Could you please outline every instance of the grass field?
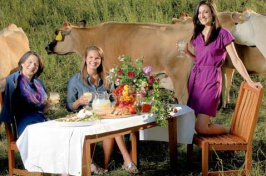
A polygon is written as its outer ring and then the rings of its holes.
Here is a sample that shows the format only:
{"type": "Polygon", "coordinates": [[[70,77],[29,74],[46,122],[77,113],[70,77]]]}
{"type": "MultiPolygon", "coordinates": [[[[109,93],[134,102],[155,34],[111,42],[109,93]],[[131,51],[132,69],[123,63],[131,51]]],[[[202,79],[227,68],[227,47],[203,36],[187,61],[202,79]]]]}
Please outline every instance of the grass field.
{"type": "MultiPolygon", "coordinates": [[[[17,0],[0,0],[0,30],[6,27],[11,23],[23,28],[29,39],[30,43],[30,48],[38,53],[43,57],[45,65],[45,70],[41,77],[49,91],[59,92],[61,96],[60,107],[59,111],[49,111],[47,116],[51,118],[64,116],[68,113],[65,109],[66,87],[68,79],[72,75],[78,71],[81,59],[75,54],[63,56],[53,55],[46,55],[45,46],[55,37],[54,34],[55,29],[61,27],[66,20],[75,25],[80,19],[86,19],[89,26],[95,25],[107,21],[140,22],[171,23],[172,17],[178,17],[181,12],[186,11],[192,16],[195,6],[198,1],[192,0],[78,0],[80,1],[70,0],[66,1],[60,0],[29,0],[25,1],[17,0]]],[[[139,149],[140,175],[175,175],[169,171],[168,144],[161,142],[140,142],[139,149]]],[[[264,98],[257,127],[255,132],[253,146],[253,156],[252,175],[257,176],[266,175],[266,99],[264,98]]],[[[216,0],[219,11],[236,11],[249,7],[257,12],[266,13],[266,4],[265,0],[216,0]]],[[[230,93],[232,100],[227,109],[218,110],[218,118],[215,118],[215,122],[227,125],[230,124],[236,97],[242,79],[237,73],[233,81],[233,86],[230,93]]],[[[186,146],[180,144],[178,148],[178,175],[201,175],[200,163],[196,162],[193,167],[185,164],[186,160],[186,146]]],[[[212,165],[212,169],[234,168],[243,166],[244,157],[242,153],[237,153],[235,158],[229,154],[221,152],[217,154],[223,161],[222,166],[217,159],[212,165]]],[[[2,127],[0,133],[2,140],[0,143],[0,175],[4,175],[8,174],[5,133],[2,127]]],[[[128,175],[126,172],[121,170],[120,167],[122,160],[121,155],[115,151],[109,166],[111,171],[106,175],[128,175]]],[[[96,149],[97,161],[101,164],[102,151],[100,143],[96,149]]],[[[252,76],[253,80],[260,81],[266,87],[265,76],[252,76]]],[[[200,151],[196,150],[197,162],[200,161],[200,151]]],[[[18,165],[22,166],[22,162],[18,161],[18,165]]]]}

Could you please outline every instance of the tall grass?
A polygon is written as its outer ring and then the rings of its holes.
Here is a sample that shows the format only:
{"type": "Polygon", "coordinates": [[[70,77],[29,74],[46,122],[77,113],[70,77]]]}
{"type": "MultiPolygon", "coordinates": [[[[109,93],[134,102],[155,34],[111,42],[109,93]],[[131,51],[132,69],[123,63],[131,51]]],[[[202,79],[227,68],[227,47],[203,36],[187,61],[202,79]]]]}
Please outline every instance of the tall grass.
{"type": "MultiPolygon", "coordinates": [[[[196,5],[198,1],[192,0],[77,0],[70,0],[66,1],[60,0],[29,0],[25,1],[19,0],[0,0],[0,29],[7,27],[10,23],[14,23],[18,26],[23,28],[29,39],[30,43],[30,48],[38,53],[44,58],[45,70],[41,77],[49,91],[59,92],[61,94],[60,111],[50,111],[48,116],[52,118],[56,117],[63,116],[67,113],[65,109],[66,86],[69,77],[78,71],[81,59],[78,55],[74,54],[65,56],[51,55],[46,55],[45,46],[55,37],[54,33],[55,29],[61,27],[65,21],[75,24],[82,19],[87,20],[89,26],[108,21],[135,22],[170,23],[173,16],[177,18],[182,11],[188,12],[192,16],[196,5]]],[[[141,175],[167,175],[171,174],[167,169],[169,163],[166,143],[159,143],[143,142],[140,151],[140,169],[143,171],[141,175]],[[146,153],[149,150],[152,151],[148,157],[146,153]]],[[[257,127],[254,138],[253,161],[252,175],[266,175],[266,139],[265,135],[266,131],[265,124],[266,126],[266,103],[264,99],[257,127]]],[[[237,11],[249,7],[257,12],[266,13],[266,5],[265,0],[216,0],[219,11],[237,11]]],[[[215,118],[216,122],[229,125],[231,120],[231,116],[235,99],[242,78],[238,75],[236,75],[233,82],[233,87],[231,91],[232,100],[231,107],[218,111],[218,117],[223,115],[223,118],[215,118]]],[[[201,169],[193,169],[184,165],[185,155],[185,146],[181,145],[179,147],[180,156],[179,161],[180,175],[199,175],[201,169]]],[[[6,163],[7,158],[5,153],[5,141],[0,142],[0,163],[6,163]]],[[[0,164],[0,174],[7,174],[7,165],[0,164]]],[[[253,80],[261,81],[265,87],[265,77],[253,76],[253,80]]],[[[111,174],[124,176],[125,172],[118,171],[111,174]]],[[[0,136],[4,137],[3,129],[0,136]]],[[[230,161],[226,161],[225,163],[230,163],[230,161]]],[[[224,154],[221,154],[223,159],[224,154]]]]}

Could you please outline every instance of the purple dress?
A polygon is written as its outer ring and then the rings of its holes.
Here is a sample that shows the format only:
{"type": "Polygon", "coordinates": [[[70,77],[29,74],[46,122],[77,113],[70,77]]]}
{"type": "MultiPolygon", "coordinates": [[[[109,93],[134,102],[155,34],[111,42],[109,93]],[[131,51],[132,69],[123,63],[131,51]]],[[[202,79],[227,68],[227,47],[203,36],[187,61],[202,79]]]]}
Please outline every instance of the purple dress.
{"type": "Polygon", "coordinates": [[[195,49],[195,54],[196,56],[194,65],[192,68],[190,77],[189,82],[189,93],[188,106],[194,109],[196,115],[199,114],[205,114],[215,118],[220,98],[222,85],[222,73],[221,68],[225,60],[227,52],[225,46],[234,40],[232,34],[227,30],[222,27],[216,40],[206,46],[203,35],[199,34],[196,39],[191,42],[195,49]]]}

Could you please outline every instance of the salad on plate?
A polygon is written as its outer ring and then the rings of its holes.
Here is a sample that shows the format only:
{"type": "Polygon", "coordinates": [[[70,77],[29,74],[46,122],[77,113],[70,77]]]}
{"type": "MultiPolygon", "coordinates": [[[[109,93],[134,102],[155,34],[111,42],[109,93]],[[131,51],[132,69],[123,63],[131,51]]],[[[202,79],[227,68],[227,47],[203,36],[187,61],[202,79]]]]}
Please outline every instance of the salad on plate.
{"type": "Polygon", "coordinates": [[[68,126],[66,125],[75,126],[90,125],[94,124],[90,122],[94,122],[100,120],[100,116],[97,115],[86,109],[81,109],[78,113],[70,114],[63,118],[56,119],[55,121],[58,122],[63,122],[65,123],[59,123],[64,125],[62,126],[68,126]],[[83,123],[85,122],[89,122],[90,123],[83,123]]]}

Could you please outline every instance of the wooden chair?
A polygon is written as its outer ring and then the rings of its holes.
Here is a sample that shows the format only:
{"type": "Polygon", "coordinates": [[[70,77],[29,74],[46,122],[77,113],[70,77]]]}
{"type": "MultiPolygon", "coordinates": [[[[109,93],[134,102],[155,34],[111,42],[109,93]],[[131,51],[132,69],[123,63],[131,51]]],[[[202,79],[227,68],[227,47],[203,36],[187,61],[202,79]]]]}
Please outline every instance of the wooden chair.
{"type": "MultiPolygon", "coordinates": [[[[7,143],[8,149],[7,147],[8,153],[8,160],[9,174],[10,176],[17,175],[28,175],[26,176],[33,175],[42,175],[42,173],[38,173],[28,172],[28,171],[16,168],[15,163],[15,151],[18,151],[17,144],[16,146],[17,135],[17,131],[15,122],[10,123],[4,122],[6,134],[7,139],[7,143]]],[[[2,96],[0,93],[0,97],[2,96]]]]}
{"type": "Polygon", "coordinates": [[[42,173],[37,173],[29,172],[26,170],[24,170],[16,168],[15,163],[15,151],[19,151],[18,150],[16,143],[17,137],[16,127],[14,123],[9,123],[5,122],[5,127],[7,140],[8,150],[8,160],[9,174],[10,176],[17,175],[23,175],[27,176],[31,175],[33,176],[38,175],[42,175],[42,173]]]}
{"type": "Polygon", "coordinates": [[[234,174],[249,175],[251,174],[252,152],[252,140],[254,132],[257,122],[263,96],[263,88],[259,87],[257,90],[251,87],[244,81],[241,85],[233,117],[229,134],[215,135],[211,135],[207,136],[195,134],[193,139],[193,143],[187,146],[188,159],[191,163],[193,159],[193,144],[194,144],[198,145],[202,150],[202,176],[213,175],[218,175],[222,173],[225,175],[234,174]],[[217,171],[209,172],[208,164],[211,151],[245,151],[245,165],[244,169],[240,170],[217,171]]]}

